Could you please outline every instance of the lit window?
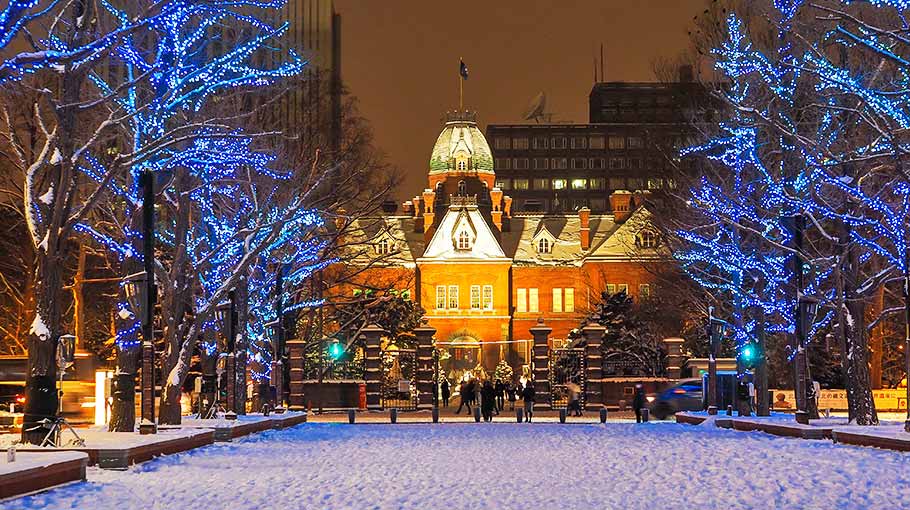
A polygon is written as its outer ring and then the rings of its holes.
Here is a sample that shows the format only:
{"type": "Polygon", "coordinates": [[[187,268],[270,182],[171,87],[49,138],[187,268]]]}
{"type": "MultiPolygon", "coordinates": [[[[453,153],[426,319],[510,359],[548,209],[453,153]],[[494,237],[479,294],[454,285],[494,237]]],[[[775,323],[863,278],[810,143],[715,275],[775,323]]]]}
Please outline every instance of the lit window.
{"type": "Polygon", "coordinates": [[[533,185],[535,190],[544,190],[549,189],[549,179],[543,178],[535,178],[533,181],[533,185]]]}
{"type": "Polygon", "coordinates": [[[511,147],[510,139],[507,137],[496,137],[494,140],[494,145],[496,149],[510,149],[511,147]]]}
{"type": "Polygon", "coordinates": [[[538,244],[537,248],[539,253],[551,253],[552,245],[549,239],[545,237],[538,239],[538,244]]]}
{"type": "Polygon", "coordinates": [[[528,311],[527,300],[527,289],[523,288],[518,288],[517,291],[516,308],[518,313],[525,313],[528,311]]]}
{"type": "Polygon", "coordinates": [[[586,189],[587,185],[587,180],[585,179],[572,179],[571,183],[572,187],[572,189],[577,190],[582,190],[586,189]]]}
{"type": "Polygon", "coordinates": [[[627,294],[628,296],[628,284],[617,284],[616,289],[617,293],[621,292],[627,294]]]}
{"type": "Polygon", "coordinates": [[[467,162],[464,160],[459,160],[458,163],[458,170],[463,171],[467,169],[467,162]]]}
{"type": "Polygon", "coordinates": [[[501,180],[497,180],[495,186],[501,190],[509,190],[510,188],[511,181],[508,179],[499,179],[501,180]]]}
{"type": "Polygon", "coordinates": [[[609,149],[625,149],[625,139],[620,136],[610,136],[608,141],[609,149]]]}
{"type": "Polygon", "coordinates": [[[513,182],[513,188],[516,190],[527,190],[529,186],[529,180],[527,179],[514,179],[513,182]]]}
{"type": "Polygon", "coordinates": [[[457,249],[462,250],[471,250],[471,243],[470,234],[466,230],[462,230],[458,233],[457,242],[457,249]]]}
{"type": "Polygon", "coordinates": [[[650,285],[648,284],[640,284],[639,287],[639,297],[642,299],[648,299],[650,296],[650,285]]]}
{"type": "Polygon", "coordinates": [[[565,179],[553,179],[552,184],[552,188],[555,190],[561,190],[566,188],[567,184],[567,180],[565,179]]]}
{"type": "Polygon", "coordinates": [[[564,312],[574,312],[574,288],[564,288],[564,312]]]}
{"type": "Polygon", "coordinates": [[[538,288],[529,288],[528,291],[528,312],[539,312],[539,307],[538,288]]]}
{"type": "Polygon", "coordinates": [[[390,243],[388,239],[381,239],[377,244],[375,248],[377,254],[382,255],[390,254],[391,250],[390,243]]]}
{"type": "Polygon", "coordinates": [[[642,147],[643,145],[642,138],[638,137],[629,137],[628,140],[628,148],[633,149],[637,149],[642,147]]]}
{"type": "Polygon", "coordinates": [[[563,298],[562,290],[564,289],[558,288],[554,288],[552,291],[552,298],[553,296],[552,305],[552,312],[563,312],[563,307],[562,296],[563,298]]]}
{"type": "Polygon", "coordinates": [[[459,309],[459,303],[458,298],[459,290],[458,286],[450,285],[448,288],[448,309],[459,309]]]}
{"type": "Polygon", "coordinates": [[[411,294],[410,295],[410,290],[404,290],[400,292],[400,297],[405,300],[410,300],[411,294]]]}
{"type": "Polygon", "coordinates": [[[471,295],[470,293],[471,310],[479,310],[481,307],[480,285],[472,285],[470,289],[471,295]]]}
{"type": "Polygon", "coordinates": [[[640,247],[645,248],[652,248],[656,247],[657,243],[657,237],[656,233],[650,230],[644,230],[638,234],[638,242],[640,247]]]}
{"type": "Polygon", "coordinates": [[[660,189],[662,186],[662,180],[660,179],[648,179],[647,182],[647,187],[649,190],[660,189]]]}
{"type": "Polygon", "coordinates": [[[441,285],[436,287],[436,308],[441,310],[446,308],[446,287],[441,285]]]}
{"type": "Polygon", "coordinates": [[[610,295],[612,295],[616,293],[616,285],[614,284],[607,284],[606,287],[606,292],[610,295]]]}
{"type": "Polygon", "coordinates": [[[493,310],[493,287],[490,285],[483,285],[483,297],[482,295],[483,302],[483,310],[493,310]]]}
{"type": "Polygon", "coordinates": [[[603,178],[594,178],[590,179],[590,188],[596,190],[603,190],[605,186],[605,179],[603,178]]]}

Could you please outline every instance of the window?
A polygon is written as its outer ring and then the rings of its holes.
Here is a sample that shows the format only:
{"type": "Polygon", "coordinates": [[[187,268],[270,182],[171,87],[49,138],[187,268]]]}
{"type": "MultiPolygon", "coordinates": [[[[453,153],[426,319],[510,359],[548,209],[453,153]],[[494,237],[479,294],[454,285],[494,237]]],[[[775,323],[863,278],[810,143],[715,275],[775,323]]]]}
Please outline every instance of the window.
{"type": "Polygon", "coordinates": [[[571,139],[571,149],[585,149],[587,145],[587,138],[584,136],[573,136],[571,139]]]}
{"type": "Polygon", "coordinates": [[[643,147],[643,142],[641,137],[629,137],[628,140],[628,148],[631,149],[639,149],[643,147]]]}
{"type": "Polygon", "coordinates": [[[516,311],[520,313],[525,313],[528,311],[527,302],[527,289],[523,288],[518,288],[517,291],[516,307],[516,311]]]}
{"type": "Polygon", "coordinates": [[[400,294],[400,297],[405,300],[410,300],[411,296],[410,290],[408,289],[406,290],[402,290],[400,294]]]}
{"type": "Polygon", "coordinates": [[[559,288],[554,288],[552,291],[552,298],[553,296],[552,305],[552,312],[563,312],[563,299],[562,301],[563,293],[563,289],[559,288]]]}
{"type": "Polygon", "coordinates": [[[622,158],[610,158],[610,169],[622,169],[624,166],[624,159],[622,158]]]}
{"type": "Polygon", "coordinates": [[[527,179],[514,179],[513,182],[513,189],[518,190],[527,190],[529,186],[529,180],[527,179]]]}
{"type": "Polygon", "coordinates": [[[552,158],[551,163],[551,169],[556,170],[563,170],[568,168],[568,158],[552,158]]]}
{"type": "Polygon", "coordinates": [[[535,190],[544,190],[549,189],[549,179],[545,178],[535,178],[533,181],[533,185],[535,190]]]}
{"type": "Polygon", "coordinates": [[[650,285],[648,284],[640,284],[639,287],[639,298],[642,299],[648,299],[650,296],[650,285]]]}
{"type": "Polygon", "coordinates": [[[481,287],[478,285],[472,285],[470,289],[470,306],[472,310],[479,310],[481,307],[481,287]]]}
{"type": "Polygon", "coordinates": [[[506,170],[510,170],[512,167],[511,162],[511,158],[495,158],[495,165],[497,169],[506,170]]]}
{"type": "Polygon", "coordinates": [[[564,306],[564,312],[574,312],[574,288],[564,288],[564,298],[563,302],[564,306]]]}
{"type": "Polygon", "coordinates": [[[620,136],[610,136],[608,141],[609,149],[625,149],[625,141],[624,137],[620,136]]]}
{"type": "Polygon", "coordinates": [[[533,140],[533,149],[548,149],[548,138],[544,137],[535,137],[533,140]]]}
{"type": "Polygon", "coordinates": [[[573,158],[572,161],[572,168],[575,169],[580,169],[582,170],[587,169],[587,159],[585,158],[573,158]]]}
{"type": "Polygon", "coordinates": [[[628,296],[628,284],[617,284],[616,289],[617,292],[622,292],[627,294],[628,296]]]}
{"type": "Polygon", "coordinates": [[[499,188],[501,190],[509,190],[510,188],[511,181],[508,179],[498,179],[495,183],[495,187],[499,188]]]}
{"type": "Polygon", "coordinates": [[[567,138],[564,136],[554,136],[551,141],[552,149],[566,149],[567,143],[567,138]]]}
{"type": "Polygon", "coordinates": [[[555,190],[561,190],[566,188],[567,184],[567,180],[565,179],[553,179],[552,182],[552,188],[555,190]]]}
{"type": "Polygon", "coordinates": [[[513,149],[520,150],[527,150],[529,146],[529,142],[527,137],[516,137],[512,139],[512,145],[513,149]]]}
{"type": "Polygon", "coordinates": [[[382,239],[376,244],[375,249],[376,253],[380,255],[385,255],[391,253],[391,244],[388,239],[382,239]]]}
{"type": "Polygon", "coordinates": [[[510,138],[506,137],[494,137],[494,145],[495,149],[501,149],[499,150],[507,149],[511,149],[511,142],[510,138]]]}
{"type": "Polygon", "coordinates": [[[457,167],[459,171],[463,171],[467,170],[467,164],[466,160],[462,159],[457,162],[457,167]]]}
{"type": "Polygon", "coordinates": [[[603,190],[605,186],[605,178],[592,178],[589,180],[590,188],[593,190],[603,190]]]}
{"type": "Polygon", "coordinates": [[[573,190],[583,190],[587,188],[587,180],[585,179],[572,179],[571,184],[573,190]]]}
{"type": "Polygon", "coordinates": [[[642,230],[638,235],[637,241],[640,247],[645,248],[653,248],[657,246],[657,241],[658,241],[656,233],[650,230],[642,230]]]}
{"type": "Polygon", "coordinates": [[[605,169],[605,158],[591,158],[589,164],[589,168],[597,170],[605,169]]]}
{"type": "Polygon", "coordinates": [[[492,285],[483,285],[482,305],[484,310],[493,310],[493,289],[492,285]]]}
{"type": "Polygon", "coordinates": [[[630,158],[628,161],[628,168],[633,169],[640,169],[643,167],[642,164],[642,158],[630,158]]]}
{"type": "Polygon", "coordinates": [[[529,158],[515,158],[513,168],[516,170],[525,170],[529,168],[529,158]]]}
{"type": "Polygon", "coordinates": [[[616,293],[616,285],[614,284],[606,284],[606,292],[610,295],[612,295],[616,293]]]}
{"type": "Polygon", "coordinates": [[[611,177],[609,180],[609,189],[615,190],[625,189],[625,179],[621,177],[611,177]]]}
{"type": "Polygon", "coordinates": [[[533,165],[535,170],[545,170],[549,169],[549,158],[534,158],[533,165]]]}
{"type": "Polygon", "coordinates": [[[461,230],[457,236],[457,250],[471,250],[471,244],[470,233],[466,230],[461,230]]]}
{"type": "Polygon", "coordinates": [[[537,247],[539,253],[551,253],[552,249],[552,244],[548,238],[543,237],[538,240],[537,247]]]}
{"type": "Polygon", "coordinates": [[[446,287],[442,285],[436,286],[436,308],[440,310],[445,309],[447,301],[446,300],[446,287]]]}
{"type": "Polygon", "coordinates": [[[602,136],[591,136],[589,139],[589,149],[605,149],[605,138],[602,136]]]}
{"type": "Polygon", "coordinates": [[[528,291],[528,312],[539,312],[539,307],[538,288],[529,288],[528,291]]]}
{"type": "Polygon", "coordinates": [[[448,288],[448,309],[459,309],[459,301],[458,299],[459,289],[457,285],[450,285],[448,288]]]}
{"type": "Polygon", "coordinates": [[[647,186],[649,190],[654,190],[663,188],[662,187],[662,180],[660,179],[648,179],[647,182],[647,186]]]}
{"type": "Polygon", "coordinates": [[[639,178],[630,178],[628,182],[628,189],[632,191],[643,190],[643,179],[639,178]]]}
{"type": "Polygon", "coordinates": [[[598,212],[602,212],[606,210],[606,200],[602,198],[592,198],[590,202],[591,203],[590,208],[594,211],[598,212]]]}

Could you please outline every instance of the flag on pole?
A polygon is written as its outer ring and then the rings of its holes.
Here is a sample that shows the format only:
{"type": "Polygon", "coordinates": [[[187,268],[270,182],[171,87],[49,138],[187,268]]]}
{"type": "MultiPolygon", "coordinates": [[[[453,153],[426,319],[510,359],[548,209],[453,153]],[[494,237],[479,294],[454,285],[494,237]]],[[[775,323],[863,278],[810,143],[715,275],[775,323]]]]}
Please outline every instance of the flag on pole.
{"type": "Polygon", "coordinates": [[[468,79],[468,68],[466,64],[465,64],[463,60],[460,61],[460,66],[459,73],[464,80],[468,79]]]}

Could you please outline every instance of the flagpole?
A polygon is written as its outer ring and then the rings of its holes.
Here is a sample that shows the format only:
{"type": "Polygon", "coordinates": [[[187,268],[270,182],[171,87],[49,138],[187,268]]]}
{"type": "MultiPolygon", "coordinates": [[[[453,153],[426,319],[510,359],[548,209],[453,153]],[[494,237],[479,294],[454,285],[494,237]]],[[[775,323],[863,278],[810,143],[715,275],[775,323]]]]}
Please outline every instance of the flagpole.
{"type": "MultiPolygon", "coordinates": [[[[458,79],[459,83],[459,110],[463,110],[463,87],[464,77],[461,72],[461,67],[459,67],[458,79]]],[[[463,59],[460,57],[460,63],[463,63],[463,59]]]]}

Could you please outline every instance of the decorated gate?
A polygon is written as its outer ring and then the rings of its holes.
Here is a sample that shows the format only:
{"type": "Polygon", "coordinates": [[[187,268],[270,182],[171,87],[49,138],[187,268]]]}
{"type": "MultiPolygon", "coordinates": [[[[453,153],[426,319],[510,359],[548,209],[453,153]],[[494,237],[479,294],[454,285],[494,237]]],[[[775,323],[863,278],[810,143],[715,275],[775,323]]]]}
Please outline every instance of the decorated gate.
{"type": "Polygon", "coordinates": [[[582,409],[585,409],[587,385],[585,348],[570,348],[554,349],[550,351],[549,368],[550,405],[552,409],[567,408],[570,393],[575,390],[579,395],[582,409]]]}
{"type": "Polygon", "coordinates": [[[413,410],[417,408],[417,349],[402,348],[392,345],[382,353],[381,402],[382,408],[389,409],[394,408],[402,410],[413,410]]]}

